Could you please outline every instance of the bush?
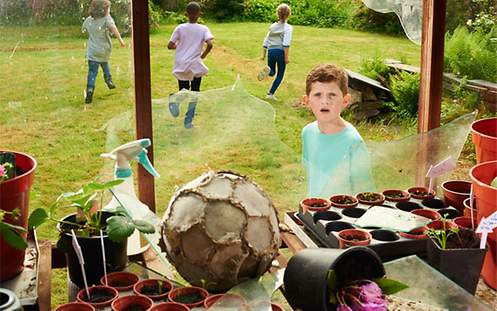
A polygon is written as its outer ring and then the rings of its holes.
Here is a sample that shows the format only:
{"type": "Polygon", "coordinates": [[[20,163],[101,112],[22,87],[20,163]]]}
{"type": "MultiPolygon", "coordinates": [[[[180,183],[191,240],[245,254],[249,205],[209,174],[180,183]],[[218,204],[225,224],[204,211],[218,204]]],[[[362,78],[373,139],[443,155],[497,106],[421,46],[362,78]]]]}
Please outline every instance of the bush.
{"type": "Polygon", "coordinates": [[[359,71],[362,74],[370,78],[375,80],[379,80],[388,81],[390,73],[390,69],[385,63],[384,59],[378,54],[374,58],[368,59],[363,59],[360,66],[359,71]]]}
{"type": "Polygon", "coordinates": [[[244,0],[202,0],[201,3],[204,9],[206,16],[211,17],[219,21],[223,21],[232,20],[237,17],[241,17],[243,13],[244,7],[244,0]]]}
{"type": "Polygon", "coordinates": [[[418,103],[420,83],[420,74],[411,74],[407,72],[401,72],[397,75],[392,75],[391,77],[390,84],[391,90],[397,104],[391,107],[403,118],[409,118],[413,117],[417,114],[418,108],[418,103]]]}
{"type": "Polygon", "coordinates": [[[352,22],[351,28],[368,31],[375,32],[379,32],[391,34],[400,35],[405,34],[401,24],[399,19],[395,13],[380,13],[370,9],[365,6],[366,5],[361,4],[353,13],[352,22]]]}
{"type": "Polygon", "coordinates": [[[34,20],[34,16],[33,12],[30,7],[27,0],[2,0],[0,3],[0,25],[28,25],[32,24],[34,20]]]}

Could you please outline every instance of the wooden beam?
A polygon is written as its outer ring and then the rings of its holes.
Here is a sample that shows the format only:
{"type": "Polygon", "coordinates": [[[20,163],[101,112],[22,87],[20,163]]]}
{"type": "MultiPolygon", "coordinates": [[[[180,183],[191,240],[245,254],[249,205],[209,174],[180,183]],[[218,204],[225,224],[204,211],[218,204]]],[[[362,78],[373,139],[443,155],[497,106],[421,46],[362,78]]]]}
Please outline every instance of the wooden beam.
{"type": "MultiPolygon", "coordinates": [[[[148,9],[148,1],[140,0],[132,0],[132,36],[133,54],[134,74],[135,96],[136,132],[137,139],[145,138],[149,138],[153,141],[151,94],[150,55],[149,30],[148,18],[149,14],[148,9]]],[[[155,212],[155,194],[154,177],[139,165],[138,168],[138,185],[139,199],[153,211],[155,212]]],[[[153,144],[148,149],[148,156],[153,164],[153,144]]]]}

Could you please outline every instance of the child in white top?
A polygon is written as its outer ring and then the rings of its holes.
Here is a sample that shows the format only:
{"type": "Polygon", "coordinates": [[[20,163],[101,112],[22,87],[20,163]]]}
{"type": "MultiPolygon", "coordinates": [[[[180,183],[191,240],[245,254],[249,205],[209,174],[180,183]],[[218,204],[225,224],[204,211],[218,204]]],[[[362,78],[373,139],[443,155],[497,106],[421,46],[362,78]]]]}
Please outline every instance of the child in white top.
{"type": "MultiPolygon", "coordinates": [[[[201,14],[200,5],[196,2],[189,2],[186,8],[186,12],[189,22],[178,25],[171,36],[168,45],[168,49],[176,49],[175,53],[174,64],[172,73],[178,79],[179,90],[185,89],[198,92],[200,91],[201,77],[208,73],[208,69],[202,61],[209,53],[213,47],[212,40],[214,38],[207,26],[198,24],[197,21],[201,14]],[[202,53],[204,42],[207,46],[202,53]]],[[[196,105],[196,100],[192,100],[189,105],[185,118],[184,123],[185,128],[193,128],[192,120],[194,116],[196,105]]],[[[171,114],[176,118],[179,114],[179,110],[178,103],[170,102],[169,107],[171,114]]]]}

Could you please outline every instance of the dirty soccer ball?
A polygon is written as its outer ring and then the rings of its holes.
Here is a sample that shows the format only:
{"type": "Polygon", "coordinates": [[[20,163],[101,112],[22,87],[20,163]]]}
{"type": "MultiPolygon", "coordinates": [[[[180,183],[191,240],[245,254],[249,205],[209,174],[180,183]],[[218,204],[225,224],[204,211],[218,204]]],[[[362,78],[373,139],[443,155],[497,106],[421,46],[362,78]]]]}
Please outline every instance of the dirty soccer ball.
{"type": "Polygon", "coordinates": [[[194,285],[207,287],[208,291],[217,292],[225,291],[248,278],[260,276],[270,268],[272,260],[276,257],[280,243],[277,215],[272,200],[256,185],[245,177],[232,172],[217,172],[209,171],[177,190],[172,197],[163,220],[162,236],[168,257],[182,277],[194,285]]]}

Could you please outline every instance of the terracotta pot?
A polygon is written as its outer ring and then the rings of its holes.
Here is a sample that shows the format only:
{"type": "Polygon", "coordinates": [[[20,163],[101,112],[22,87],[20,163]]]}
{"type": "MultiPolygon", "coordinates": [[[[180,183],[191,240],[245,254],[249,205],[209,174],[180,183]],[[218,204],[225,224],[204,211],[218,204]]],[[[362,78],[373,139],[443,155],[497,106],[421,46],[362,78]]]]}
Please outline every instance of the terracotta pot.
{"type": "Polygon", "coordinates": [[[352,246],[365,246],[370,244],[372,237],[370,233],[366,231],[357,229],[346,229],[339,232],[338,236],[339,244],[339,248],[344,248],[352,246]]]}
{"type": "Polygon", "coordinates": [[[432,220],[436,220],[441,218],[441,215],[437,212],[432,210],[424,209],[414,209],[416,210],[412,210],[411,213],[427,218],[432,220]]]}
{"type": "Polygon", "coordinates": [[[86,303],[80,302],[71,302],[59,306],[54,310],[57,311],[95,311],[95,308],[91,305],[86,303]]]}
{"type": "Polygon", "coordinates": [[[470,203],[470,198],[469,198],[465,200],[464,200],[463,204],[465,208],[464,209],[463,216],[469,217],[473,217],[475,220],[476,223],[477,221],[477,212],[476,205],[474,202],[474,207],[476,208],[471,208],[470,203]],[[473,216],[470,215],[472,214],[473,216]]]}
{"type": "Polygon", "coordinates": [[[300,202],[300,207],[303,212],[312,211],[324,211],[328,210],[331,206],[331,202],[329,200],[321,198],[306,198],[300,202]]]}
{"type": "Polygon", "coordinates": [[[247,303],[246,299],[242,296],[236,294],[228,293],[226,294],[218,294],[209,296],[205,299],[203,304],[205,308],[209,308],[215,304],[221,299],[226,299],[224,303],[223,303],[221,307],[237,309],[235,308],[241,309],[245,308],[247,303]]]}
{"type": "Polygon", "coordinates": [[[476,230],[476,219],[474,219],[475,224],[475,227],[472,226],[472,221],[470,217],[462,216],[458,217],[456,217],[453,221],[459,228],[470,229],[474,230],[475,228],[476,230]]]}
{"type": "Polygon", "coordinates": [[[188,311],[191,309],[186,306],[182,304],[171,302],[164,302],[166,303],[161,303],[153,306],[147,311],[188,311]]]}
{"type": "MultiPolygon", "coordinates": [[[[139,280],[138,276],[134,273],[122,271],[123,272],[115,272],[107,274],[107,280],[108,284],[107,285],[113,287],[119,291],[130,291],[133,287],[139,280]]],[[[105,283],[105,276],[101,277],[100,282],[102,285],[106,285],[105,283]]]]}
{"type": "Polygon", "coordinates": [[[135,294],[139,295],[143,295],[148,297],[155,301],[159,301],[163,300],[167,298],[170,291],[172,290],[173,286],[171,282],[167,280],[163,279],[147,279],[138,282],[133,286],[133,290],[135,294]],[[148,294],[143,291],[149,288],[153,288],[153,287],[157,288],[160,281],[162,285],[162,294],[148,294]]]}
{"type": "Polygon", "coordinates": [[[357,200],[358,198],[359,203],[370,205],[378,205],[382,204],[385,200],[385,198],[383,195],[383,194],[376,192],[361,192],[356,195],[357,200]],[[366,194],[367,193],[373,193],[379,196],[379,198],[373,201],[368,200],[364,198],[364,194],[366,194]]]}
{"type": "Polygon", "coordinates": [[[118,298],[113,301],[111,305],[113,311],[125,311],[132,307],[139,308],[143,310],[148,310],[153,304],[153,300],[146,296],[140,295],[130,295],[128,296],[123,296],[118,298]]]}
{"type": "MultiPolygon", "coordinates": [[[[428,228],[432,228],[438,230],[442,230],[443,228],[443,224],[441,220],[437,220],[433,221],[427,225],[428,228]]],[[[451,221],[445,221],[445,228],[446,230],[449,229],[456,227],[457,227],[456,224],[451,221]]]]}
{"type": "Polygon", "coordinates": [[[78,292],[76,297],[77,301],[91,304],[91,305],[97,309],[106,307],[111,305],[112,301],[113,301],[117,298],[119,294],[117,290],[111,287],[108,287],[99,285],[95,286],[89,287],[90,297],[97,294],[104,294],[109,296],[109,299],[103,299],[100,301],[91,302],[86,300],[88,299],[86,291],[84,288],[78,292]]]}
{"type": "Polygon", "coordinates": [[[452,206],[458,210],[462,213],[464,209],[463,201],[469,197],[471,188],[471,182],[467,181],[457,180],[451,180],[443,183],[442,186],[444,197],[444,201],[446,206],[452,206]]]}
{"type": "Polygon", "coordinates": [[[331,197],[330,196],[331,205],[338,208],[352,208],[357,206],[359,202],[358,201],[354,196],[348,195],[335,195],[331,197]],[[348,199],[352,201],[352,203],[337,203],[346,199],[347,199],[348,199]]]}
{"type": "Polygon", "coordinates": [[[476,155],[478,164],[490,161],[494,161],[497,160],[497,118],[488,118],[474,121],[471,127],[472,140],[475,146],[476,155]]]}
{"type": "Polygon", "coordinates": [[[422,239],[427,238],[427,235],[425,233],[425,231],[429,229],[427,228],[429,227],[425,226],[415,229],[414,229],[406,233],[407,232],[399,232],[399,235],[405,238],[412,239],[422,239]]]}
{"type": "Polygon", "coordinates": [[[393,202],[404,202],[409,201],[409,200],[411,196],[407,191],[392,189],[387,189],[389,190],[384,190],[382,193],[384,196],[386,200],[393,202]],[[397,197],[398,195],[402,195],[401,197],[397,197]]]}
{"type": "Polygon", "coordinates": [[[428,192],[428,188],[426,187],[412,187],[407,190],[410,194],[412,198],[423,200],[426,199],[430,199],[434,197],[435,196],[435,192],[432,190],[429,194],[428,192]]]}
{"type": "Polygon", "coordinates": [[[168,295],[169,300],[173,302],[181,303],[185,305],[190,308],[198,307],[203,305],[204,301],[209,295],[209,293],[204,289],[199,287],[189,286],[191,287],[186,287],[176,288],[170,291],[168,295]],[[202,299],[194,302],[191,302],[185,303],[181,301],[181,296],[185,296],[186,295],[198,295],[202,297],[202,299]]]}
{"type": "MultiPolygon", "coordinates": [[[[2,150],[2,152],[13,152],[15,156],[15,163],[20,175],[0,183],[0,209],[6,211],[11,212],[15,209],[20,209],[20,216],[15,219],[9,215],[5,215],[4,221],[10,224],[22,227],[26,229],[28,222],[30,190],[34,179],[34,172],[37,166],[36,160],[32,157],[24,153],[2,150]]],[[[25,250],[16,249],[12,247],[4,241],[3,234],[0,234],[0,282],[10,279],[21,272],[24,267],[24,262],[25,250]]],[[[27,234],[22,232],[21,236],[26,239],[27,234]]]]}

